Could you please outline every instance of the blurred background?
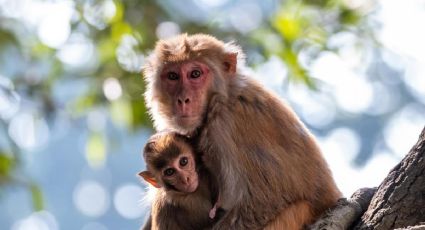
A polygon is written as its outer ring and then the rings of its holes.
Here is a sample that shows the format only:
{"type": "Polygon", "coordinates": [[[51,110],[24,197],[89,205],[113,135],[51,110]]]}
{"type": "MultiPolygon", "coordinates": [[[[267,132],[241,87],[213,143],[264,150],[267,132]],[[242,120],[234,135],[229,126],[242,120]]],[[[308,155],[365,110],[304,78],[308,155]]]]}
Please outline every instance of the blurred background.
{"type": "Polygon", "coordinates": [[[344,195],[349,196],[358,188],[379,185],[390,169],[398,163],[413,145],[425,123],[425,1],[369,0],[262,0],[160,0],[156,1],[112,0],[0,0],[0,229],[15,230],[96,230],[137,229],[143,223],[147,207],[141,201],[146,190],[135,174],[145,167],[139,153],[147,138],[154,131],[143,101],[144,84],[140,71],[146,57],[154,46],[156,40],[184,32],[193,33],[202,32],[211,34],[225,41],[235,41],[245,49],[250,73],[269,88],[288,101],[316,136],[344,195]]]}

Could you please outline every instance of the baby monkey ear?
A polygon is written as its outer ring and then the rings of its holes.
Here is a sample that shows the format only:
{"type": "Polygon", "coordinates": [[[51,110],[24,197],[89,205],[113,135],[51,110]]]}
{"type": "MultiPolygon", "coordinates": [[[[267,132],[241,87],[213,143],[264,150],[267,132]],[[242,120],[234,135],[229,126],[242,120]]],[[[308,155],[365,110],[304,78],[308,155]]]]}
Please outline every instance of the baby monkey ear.
{"type": "Polygon", "coordinates": [[[143,172],[139,172],[138,175],[142,177],[144,180],[152,185],[157,188],[161,188],[161,187],[158,183],[153,174],[149,171],[141,171],[143,172]]]}

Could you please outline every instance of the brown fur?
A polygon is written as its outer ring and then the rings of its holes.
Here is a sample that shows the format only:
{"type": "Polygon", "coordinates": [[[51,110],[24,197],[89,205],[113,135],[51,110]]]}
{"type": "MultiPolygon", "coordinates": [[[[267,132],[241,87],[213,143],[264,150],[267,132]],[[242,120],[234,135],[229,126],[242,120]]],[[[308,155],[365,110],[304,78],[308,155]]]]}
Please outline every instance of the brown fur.
{"type": "Polygon", "coordinates": [[[270,222],[264,230],[290,229],[303,229],[306,222],[311,224],[313,215],[311,212],[312,208],[308,201],[301,201],[292,204],[285,208],[274,221],[270,222]]]}
{"type": "Polygon", "coordinates": [[[181,35],[169,40],[160,41],[145,67],[145,77],[148,83],[148,90],[145,95],[157,129],[171,128],[184,135],[199,136],[197,146],[204,154],[202,161],[219,182],[219,206],[227,211],[221,220],[215,225],[213,229],[298,229],[310,223],[327,209],[333,206],[341,195],[313,137],[290,108],[273,94],[265,89],[253,80],[245,76],[238,70],[236,56],[240,65],[244,53],[234,44],[225,44],[209,35],[181,35]],[[205,75],[205,84],[200,85],[206,96],[202,106],[198,106],[198,120],[192,124],[183,126],[176,117],[176,110],[172,110],[175,98],[167,92],[160,76],[168,65],[184,65],[191,62],[201,62],[207,65],[211,73],[205,75]]]}
{"type": "MultiPolygon", "coordinates": [[[[212,182],[211,177],[206,169],[200,165],[198,160],[197,165],[197,173],[199,177],[199,184],[195,192],[188,193],[172,190],[168,190],[164,187],[159,188],[156,192],[154,200],[152,205],[150,217],[143,227],[142,230],[194,230],[210,228],[215,221],[208,216],[210,211],[213,207],[212,203],[215,198],[214,193],[217,187],[212,182]]],[[[154,162],[161,158],[169,161],[178,157],[184,152],[189,152],[195,157],[193,151],[187,142],[185,142],[185,138],[171,133],[160,133],[152,137],[148,142],[144,150],[144,155],[148,170],[150,174],[154,175],[159,184],[161,184],[161,169],[157,169],[154,162]]],[[[144,171],[139,174],[146,179],[146,175],[141,175],[148,171],[144,171]]]]}

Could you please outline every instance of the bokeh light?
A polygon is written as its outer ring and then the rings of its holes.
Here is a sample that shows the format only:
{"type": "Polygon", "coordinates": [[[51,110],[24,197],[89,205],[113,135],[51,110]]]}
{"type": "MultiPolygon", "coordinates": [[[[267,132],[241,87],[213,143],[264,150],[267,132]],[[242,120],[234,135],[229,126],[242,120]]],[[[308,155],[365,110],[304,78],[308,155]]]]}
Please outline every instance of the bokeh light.
{"type": "MultiPolygon", "coordinates": [[[[425,69],[425,62],[419,62],[409,65],[404,75],[405,81],[409,89],[414,96],[424,104],[425,104],[425,75],[424,77],[425,69]]],[[[425,59],[425,54],[424,57],[425,59]]]]}
{"type": "Polygon", "coordinates": [[[106,98],[111,101],[115,100],[121,97],[122,93],[122,88],[118,80],[114,78],[108,78],[104,81],[103,86],[103,91],[106,98]]]}
{"type": "Polygon", "coordinates": [[[120,43],[116,50],[116,57],[118,62],[123,69],[130,72],[140,72],[140,69],[143,64],[144,59],[144,55],[140,53],[137,52],[135,48],[138,44],[138,42],[133,36],[129,35],[123,35],[120,43]]]}
{"type": "Polygon", "coordinates": [[[101,184],[95,181],[81,181],[76,187],[74,191],[73,197],[74,203],[78,210],[83,214],[90,217],[99,217],[108,211],[110,203],[110,197],[108,192],[105,187],[101,184]]]}
{"type": "Polygon", "coordinates": [[[337,87],[335,91],[335,95],[334,95],[339,106],[346,111],[353,113],[357,113],[366,112],[366,109],[368,109],[372,103],[373,89],[369,83],[363,78],[359,76],[351,75],[340,75],[344,76],[344,80],[337,87]]]}
{"type": "Polygon", "coordinates": [[[100,223],[96,222],[90,222],[86,224],[85,224],[81,230],[108,230],[108,228],[104,225],[100,223]]]}
{"type": "Polygon", "coordinates": [[[69,36],[71,31],[71,27],[70,22],[73,12],[73,7],[70,1],[64,1],[60,2],[56,2],[44,7],[47,7],[43,10],[45,14],[39,25],[38,30],[38,35],[41,41],[46,45],[53,48],[58,48],[64,44],[67,40],[69,36]]]}
{"type": "Polygon", "coordinates": [[[100,109],[94,109],[88,113],[87,120],[87,125],[90,130],[95,131],[103,131],[105,128],[107,120],[106,114],[104,110],[100,109]]]}
{"type": "Polygon", "coordinates": [[[372,89],[373,87],[373,92],[372,101],[366,111],[367,114],[375,115],[379,116],[390,112],[398,106],[400,102],[401,98],[400,99],[400,94],[392,92],[390,88],[378,82],[373,82],[375,83],[371,83],[372,89]]]}
{"type": "Polygon", "coordinates": [[[287,96],[290,101],[293,105],[304,121],[311,125],[315,127],[324,127],[334,121],[337,112],[337,108],[330,98],[330,97],[325,94],[311,91],[307,86],[299,84],[293,84],[288,87],[287,92],[287,96]]]}
{"type": "Polygon", "coordinates": [[[21,147],[25,149],[31,149],[42,146],[48,142],[49,136],[49,129],[46,122],[43,118],[37,116],[31,113],[23,112],[13,117],[10,122],[9,130],[9,134],[16,144],[21,147]]]}
{"type": "Polygon", "coordinates": [[[283,95],[283,84],[287,78],[287,72],[288,72],[286,67],[278,57],[272,56],[268,61],[260,65],[255,69],[255,73],[251,74],[255,77],[254,78],[263,84],[267,88],[275,92],[280,95],[283,95]]]}
{"type": "Polygon", "coordinates": [[[4,77],[0,75],[0,118],[7,120],[11,118],[15,115],[19,108],[20,102],[20,97],[14,90],[13,84],[9,79],[4,77]]]}
{"type": "Polygon", "coordinates": [[[400,158],[405,156],[413,145],[417,142],[418,135],[424,126],[425,122],[425,106],[418,104],[410,104],[405,106],[402,110],[393,116],[387,125],[384,131],[384,135],[385,141],[393,153],[399,155],[400,158]]]}
{"type": "Polygon", "coordinates": [[[328,52],[330,53],[323,53],[315,62],[312,67],[312,75],[318,79],[322,80],[329,87],[331,92],[332,92],[337,103],[341,108],[348,112],[355,113],[360,113],[365,112],[367,108],[369,108],[372,102],[373,89],[365,77],[357,74],[336,54],[328,52]]]}
{"type": "Polygon", "coordinates": [[[382,1],[344,0],[335,7],[315,1],[172,0],[150,1],[115,0],[60,1],[26,0],[0,0],[0,153],[2,170],[0,188],[5,205],[0,206],[0,228],[15,230],[38,230],[77,229],[88,230],[133,229],[140,227],[144,215],[148,214],[156,190],[140,186],[134,174],[146,166],[140,158],[140,150],[152,132],[149,116],[143,101],[145,87],[140,73],[146,57],[152,50],[157,39],[163,39],[181,33],[209,33],[227,42],[234,41],[247,53],[248,67],[242,69],[288,103],[317,138],[339,187],[348,198],[357,188],[377,186],[413,145],[425,123],[425,33],[420,24],[425,20],[425,10],[422,0],[405,1],[389,0],[382,1]],[[38,185],[44,199],[37,200],[28,185],[38,185]],[[43,203],[45,211],[33,212],[37,202],[43,203]]]}
{"type": "Polygon", "coordinates": [[[252,3],[243,3],[239,4],[232,9],[229,13],[230,17],[230,21],[234,29],[242,33],[247,33],[256,29],[259,27],[262,21],[262,14],[261,10],[258,5],[254,4],[254,2],[250,2],[252,3]]]}
{"type": "Polygon", "coordinates": [[[222,6],[228,2],[228,0],[195,0],[194,2],[199,5],[199,6],[204,7],[208,9],[216,7],[218,7],[222,6]]]}
{"type": "Polygon", "coordinates": [[[72,34],[68,42],[61,46],[57,53],[58,58],[65,64],[69,66],[69,68],[80,68],[87,67],[96,60],[95,55],[95,48],[92,42],[83,35],[76,33],[77,34],[72,34]]]}
{"type": "Polygon", "coordinates": [[[322,142],[321,145],[323,152],[336,154],[340,154],[347,159],[352,160],[358,153],[361,147],[360,138],[357,133],[356,133],[351,129],[343,127],[345,128],[337,128],[333,130],[327,136],[322,142]]]}
{"type": "Polygon", "coordinates": [[[144,195],[144,192],[140,186],[133,184],[125,184],[118,188],[114,195],[114,206],[120,215],[128,219],[133,219],[140,218],[144,212],[144,211],[139,204],[141,199],[144,195]]]}
{"type": "Polygon", "coordinates": [[[156,29],[156,34],[159,39],[165,39],[176,35],[180,33],[180,29],[179,25],[173,22],[167,21],[168,22],[163,22],[158,25],[156,29]]]}
{"type": "Polygon", "coordinates": [[[115,16],[116,12],[116,7],[113,1],[111,0],[87,0],[84,4],[84,17],[87,21],[89,23],[99,29],[104,29],[109,21],[115,16]]]}
{"type": "Polygon", "coordinates": [[[59,226],[55,217],[50,213],[46,211],[39,211],[41,212],[36,212],[32,214],[28,217],[18,221],[12,226],[11,230],[59,230],[59,226]]]}
{"type": "Polygon", "coordinates": [[[407,55],[407,58],[413,58],[417,60],[424,60],[425,54],[425,45],[423,41],[425,40],[425,30],[416,28],[416,26],[405,26],[408,25],[417,25],[417,23],[425,21],[423,2],[419,0],[413,1],[403,2],[395,0],[386,0],[385,4],[381,4],[377,18],[382,25],[382,26],[378,32],[379,39],[387,47],[395,52],[402,54],[407,55]],[[393,16],[397,14],[397,18],[393,16]]]}

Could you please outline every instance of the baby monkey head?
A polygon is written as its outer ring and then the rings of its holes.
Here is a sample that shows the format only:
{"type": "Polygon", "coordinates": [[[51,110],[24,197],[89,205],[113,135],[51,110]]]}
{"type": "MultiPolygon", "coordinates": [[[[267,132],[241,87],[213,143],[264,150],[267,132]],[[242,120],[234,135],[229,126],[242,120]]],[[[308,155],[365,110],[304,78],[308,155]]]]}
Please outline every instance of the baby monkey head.
{"type": "Polygon", "coordinates": [[[146,181],[157,188],[163,188],[168,192],[191,193],[197,190],[199,181],[194,151],[190,145],[187,138],[178,134],[171,132],[162,132],[152,136],[148,141],[143,151],[143,156],[146,162],[147,170],[139,173],[140,176],[146,181]]]}

